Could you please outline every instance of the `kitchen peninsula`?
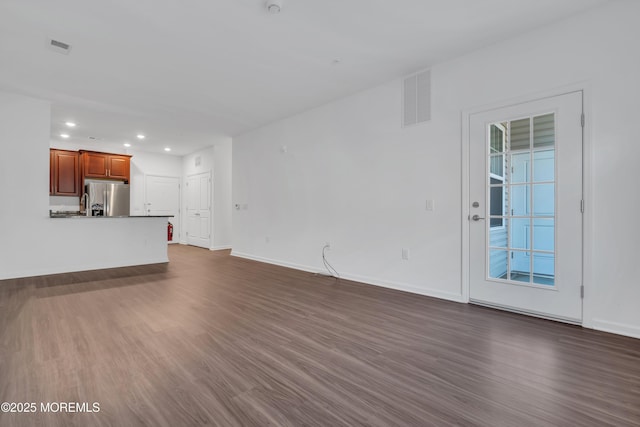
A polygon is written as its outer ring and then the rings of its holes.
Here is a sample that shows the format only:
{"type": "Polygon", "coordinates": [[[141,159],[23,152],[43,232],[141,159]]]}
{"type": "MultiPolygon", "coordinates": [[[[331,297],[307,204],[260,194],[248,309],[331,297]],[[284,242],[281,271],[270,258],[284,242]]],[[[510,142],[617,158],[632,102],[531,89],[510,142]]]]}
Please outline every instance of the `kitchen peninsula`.
{"type": "MultiPolygon", "coordinates": [[[[48,102],[15,94],[0,92],[0,115],[3,119],[3,124],[0,128],[0,136],[5,152],[0,158],[0,182],[6,183],[0,187],[0,197],[3,202],[0,211],[0,220],[4,225],[2,244],[0,248],[0,280],[24,278],[55,274],[168,262],[167,247],[167,218],[101,218],[77,219],[51,218],[49,213],[51,188],[47,191],[47,183],[65,183],[75,185],[74,179],[60,174],[52,182],[50,173],[51,153],[50,149],[51,115],[51,106],[48,102]],[[25,173],[25,161],[16,159],[29,159],[29,173],[25,173]]],[[[80,168],[80,158],[74,154],[69,158],[60,159],[64,163],[69,163],[73,172],[80,168]]],[[[79,195],[72,196],[75,204],[72,210],[80,210],[79,195]]],[[[57,190],[75,192],[75,188],[57,186],[57,190]]]]}
{"type": "Polygon", "coordinates": [[[69,272],[69,266],[57,272],[58,256],[61,264],[69,263],[68,254],[73,253],[73,271],[82,271],[168,262],[167,249],[167,216],[130,216],[129,172],[131,156],[107,153],[50,149],[50,175],[49,195],[63,195],[78,202],[76,210],[60,211],[49,210],[50,232],[57,234],[59,249],[47,257],[50,264],[36,274],[46,274],[69,272]],[[122,194],[106,192],[109,187],[117,188],[122,194]],[[117,199],[122,206],[113,206],[117,199]]]}

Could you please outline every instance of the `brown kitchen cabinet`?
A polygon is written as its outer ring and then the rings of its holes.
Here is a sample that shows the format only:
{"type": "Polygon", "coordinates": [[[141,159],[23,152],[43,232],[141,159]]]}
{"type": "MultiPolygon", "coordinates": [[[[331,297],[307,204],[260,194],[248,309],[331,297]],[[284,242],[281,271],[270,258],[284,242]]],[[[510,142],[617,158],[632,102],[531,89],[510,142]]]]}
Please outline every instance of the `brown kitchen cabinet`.
{"type": "Polygon", "coordinates": [[[131,156],[125,155],[86,151],[81,151],[82,166],[83,168],[82,174],[84,178],[110,179],[121,180],[128,182],[130,178],[130,160],[131,156]]]}
{"type": "Polygon", "coordinates": [[[81,192],[80,165],[79,167],[80,160],[79,153],[74,151],[51,149],[50,152],[50,195],[59,196],[80,196],[81,192]]]}

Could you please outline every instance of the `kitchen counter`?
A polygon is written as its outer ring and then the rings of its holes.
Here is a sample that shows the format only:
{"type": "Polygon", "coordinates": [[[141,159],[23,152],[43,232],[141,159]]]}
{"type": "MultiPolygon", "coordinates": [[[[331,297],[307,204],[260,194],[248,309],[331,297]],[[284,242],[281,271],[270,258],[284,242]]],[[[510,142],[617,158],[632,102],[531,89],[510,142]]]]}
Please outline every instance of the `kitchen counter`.
{"type": "Polygon", "coordinates": [[[49,218],[63,218],[86,219],[93,219],[116,218],[170,218],[175,216],[173,215],[134,215],[112,216],[87,216],[78,212],[70,211],[63,211],[57,212],[49,211],[49,218]]]}
{"type": "Polygon", "coordinates": [[[50,214],[50,218],[61,218],[84,219],[101,219],[116,218],[114,219],[121,218],[171,218],[175,215],[149,215],[145,216],[141,215],[117,216],[87,216],[83,215],[61,214],[50,214]]]}
{"type": "Polygon", "coordinates": [[[43,212],[32,212],[27,210],[25,214],[29,221],[29,232],[25,234],[24,230],[13,228],[9,230],[10,236],[20,237],[14,257],[12,250],[7,249],[0,263],[0,280],[84,271],[164,263],[168,263],[168,221],[174,222],[177,218],[140,216],[112,218],[106,217],[83,217],[62,211],[55,212],[60,215],[51,218],[43,212]],[[98,218],[93,220],[87,218],[98,218]]]}

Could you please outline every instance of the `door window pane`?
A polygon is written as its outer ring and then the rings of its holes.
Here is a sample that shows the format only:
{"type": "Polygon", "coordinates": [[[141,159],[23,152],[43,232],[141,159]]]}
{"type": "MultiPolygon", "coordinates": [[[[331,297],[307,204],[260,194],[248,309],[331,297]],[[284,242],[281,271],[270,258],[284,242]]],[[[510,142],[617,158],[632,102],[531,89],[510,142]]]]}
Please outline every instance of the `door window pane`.
{"type": "Polygon", "coordinates": [[[510,215],[517,216],[524,216],[529,215],[530,193],[530,185],[514,185],[510,187],[509,198],[511,206],[510,205],[511,210],[510,215]]]}
{"type": "Polygon", "coordinates": [[[552,286],[554,285],[555,274],[554,267],[555,258],[554,254],[543,254],[534,252],[533,257],[533,268],[534,272],[533,277],[533,283],[552,286]]]}
{"type": "Polygon", "coordinates": [[[516,249],[531,249],[530,244],[530,218],[513,218],[510,222],[511,227],[509,233],[511,241],[510,247],[516,249]]]}
{"type": "Polygon", "coordinates": [[[534,145],[533,143],[534,148],[553,147],[555,143],[555,129],[554,114],[550,112],[550,114],[534,117],[533,122],[534,128],[533,135],[534,145]]]}
{"type": "Polygon", "coordinates": [[[555,213],[555,184],[535,184],[533,190],[533,211],[535,216],[553,216],[555,213]]]}
{"type": "Polygon", "coordinates": [[[528,151],[523,153],[515,153],[511,155],[510,183],[525,183],[530,182],[530,152],[528,151]]]}
{"type": "Polygon", "coordinates": [[[490,127],[490,153],[500,153],[504,152],[505,148],[505,131],[503,126],[499,124],[491,124],[490,127]]]}
{"type": "Polygon", "coordinates": [[[504,177],[505,173],[504,159],[504,155],[500,154],[491,156],[490,161],[490,174],[500,177],[504,177]]]}
{"type": "MultiPolygon", "coordinates": [[[[490,214],[492,217],[490,220],[490,226],[493,227],[502,226],[503,222],[502,218],[495,218],[492,216],[497,216],[501,217],[505,214],[504,209],[504,198],[505,190],[504,186],[500,185],[501,186],[494,186],[490,187],[490,214]]],[[[500,184],[503,182],[501,180],[494,178],[490,179],[491,184],[500,184]]]]}
{"type": "Polygon", "coordinates": [[[489,258],[489,277],[499,279],[507,279],[508,263],[508,252],[505,250],[491,250],[489,258]]]}
{"type": "Polygon", "coordinates": [[[511,265],[510,280],[522,282],[531,282],[530,265],[530,252],[511,251],[511,265]]]}
{"type": "Polygon", "coordinates": [[[543,219],[533,218],[533,250],[554,251],[554,239],[555,241],[554,223],[554,219],[543,219]]]}
{"type": "Polygon", "coordinates": [[[554,181],[555,175],[555,150],[545,150],[543,151],[537,151],[533,153],[534,164],[533,171],[534,177],[533,182],[550,181],[554,181]]]}
{"type": "Polygon", "coordinates": [[[515,120],[510,123],[510,140],[508,144],[508,149],[512,151],[523,150],[530,150],[530,118],[515,120]]]}
{"type": "Polygon", "coordinates": [[[508,248],[508,224],[509,220],[506,218],[499,218],[502,222],[503,226],[497,227],[493,227],[490,229],[489,236],[490,241],[488,245],[492,248],[508,248]]]}

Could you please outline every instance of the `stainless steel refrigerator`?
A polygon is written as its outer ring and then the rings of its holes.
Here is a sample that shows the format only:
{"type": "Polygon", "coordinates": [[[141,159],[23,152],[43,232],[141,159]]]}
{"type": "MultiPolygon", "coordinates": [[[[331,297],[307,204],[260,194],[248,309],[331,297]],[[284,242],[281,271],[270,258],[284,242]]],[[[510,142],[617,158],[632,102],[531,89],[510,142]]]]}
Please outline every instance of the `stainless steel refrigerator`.
{"type": "Polygon", "coordinates": [[[85,184],[85,196],[88,200],[87,207],[89,216],[104,216],[113,217],[130,215],[130,186],[121,182],[109,181],[87,181],[85,184]]]}

